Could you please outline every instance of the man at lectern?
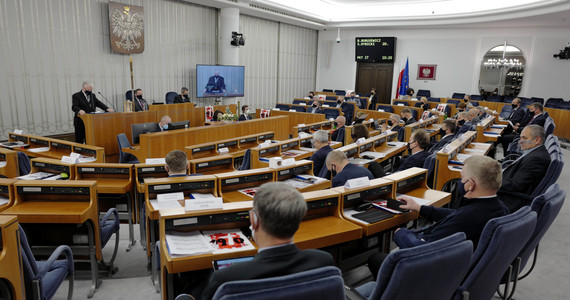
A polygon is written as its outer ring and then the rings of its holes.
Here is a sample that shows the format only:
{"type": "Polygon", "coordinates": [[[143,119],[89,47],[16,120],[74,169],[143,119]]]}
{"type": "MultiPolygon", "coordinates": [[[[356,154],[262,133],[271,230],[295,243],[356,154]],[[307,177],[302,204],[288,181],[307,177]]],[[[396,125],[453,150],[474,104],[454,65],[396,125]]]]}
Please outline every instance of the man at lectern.
{"type": "Polygon", "coordinates": [[[215,71],[213,76],[210,77],[206,86],[204,90],[204,93],[224,93],[225,95],[226,89],[225,83],[224,81],[224,77],[220,76],[220,75],[219,71],[215,71]]]}
{"type": "Polygon", "coordinates": [[[72,110],[74,113],[75,141],[75,142],[80,143],[84,143],[85,139],[85,127],[82,119],[78,116],[82,116],[86,113],[91,113],[95,112],[96,108],[98,107],[108,112],[114,112],[113,109],[108,107],[98,99],[93,92],[93,84],[89,82],[85,81],[83,83],[81,91],[78,92],[72,95],[72,110]]]}

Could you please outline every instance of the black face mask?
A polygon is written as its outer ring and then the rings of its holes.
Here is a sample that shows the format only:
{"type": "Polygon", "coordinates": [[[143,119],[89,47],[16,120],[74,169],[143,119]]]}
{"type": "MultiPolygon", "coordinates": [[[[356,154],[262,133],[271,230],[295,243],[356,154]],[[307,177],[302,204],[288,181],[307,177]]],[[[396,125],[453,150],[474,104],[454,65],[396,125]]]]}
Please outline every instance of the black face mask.
{"type": "Polygon", "coordinates": [[[136,98],[140,100],[142,100],[142,95],[137,95],[136,98]]]}
{"type": "Polygon", "coordinates": [[[342,101],[341,100],[337,100],[337,104],[341,104],[342,101]]]}
{"type": "Polygon", "coordinates": [[[461,120],[456,123],[460,126],[463,126],[465,124],[465,120],[461,120]]]}
{"type": "Polygon", "coordinates": [[[409,153],[413,152],[412,151],[411,146],[410,148],[410,143],[407,143],[407,146],[406,146],[409,153]]]}
{"type": "Polygon", "coordinates": [[[331,165],[331,170],[330,171],[333,177],[335,177],[337,174],[336,169],[335,171],[331,165]]]}
{"type": "Polygon", "coordinates": [[[394,125],[392,121],[393,120],[388,120],[387,122],[388,126],[393,126],[394,125]]]}
{"type": "Polygon", "coordinates": [[[512,108],[514,109],[518,108],[518,105],[516,104],[512,104],[512,108]]]}
{"type": "Polygon", "coordinates": [[[316,108],[318,106],[315,104],[313,104],[312,107],[316,108]]]}
{"type": "Polygon", "coordinates": [[[405,122],[409,121],[408,120],[408,118],[405,117],[401,119],[404,121],[405,122]]]}
{"type": "Polygon", "coordinates": [[[309,99],[313,99],[313,96],[311,95],[308,96],[309,99]]]}
{"type": "Polygon", "coordinates": [[[186,99],[188,99],[188,95],[184,95],[182,96],[186,99]]]}
{"type": "Polygon", "coordinates": [[[338,123],[336,122],[334,122],[334,127],[338,127],[338,123]]]}
{"type": "Polygon", "coordinates": [[[465,104],[466,103],[470,101],[468,99],[464,99],[465,104]]]}
{"type": "Polygon", "coordinates": [[[91,95],[92,92],[87,90],[85,90],[85,94],[88,96],[91,95]]]}
{"type": "Polygon", "coordinates": [[[446,134],[446,131],[442,128],[439,129],[439,134],[442,135],[442,136],[446,134]]]}

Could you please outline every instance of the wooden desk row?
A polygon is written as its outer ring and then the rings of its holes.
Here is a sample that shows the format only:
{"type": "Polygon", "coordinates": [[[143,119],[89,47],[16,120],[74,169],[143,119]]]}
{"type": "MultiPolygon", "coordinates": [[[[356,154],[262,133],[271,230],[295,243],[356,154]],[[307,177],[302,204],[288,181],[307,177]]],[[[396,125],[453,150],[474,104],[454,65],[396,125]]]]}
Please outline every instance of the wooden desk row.
{"type": "MultiPolygon", "coordinates": [[[[346,189],[342,187],[323,191],[303,193],[308,206],[308,212],[294,237],[295,244],[301,249],[329,247],[360,239],[364,236],[372,236],[381,234],[418,217],[417,213],[411,212],[393,216],[371,224],[346,214],[354,215],[354,208],[366,201],[371,201],[389,198],[395,198],[397,193],[405,193],[416,197],[420,197],[428,200],[430,205],[441,206],[450,201],[450,194],[428,189],[426,185],[426,169],[413,168],[384,178],[371,180],[370,186],[351,189],[346,189]]],[[[226,229],[247,227],[249,223],[248,211],[252,209],[253,201],[244,201],[240,202],[224,203],[223,209],[191,212],[185,212],[183,208],[176,208],[160,210],[159,223],[162,299],[172,299],[180,292],[176,288],[176,279],[174,274],[210,268],[213,260],[254,255],[258,251],[252,250],[219,254],[208,254],[180,257],[170,255],[165,238],[166,233],[172,231],[186,231],[226,229]]]]}
{"type": "Polygon", "coordinates": [[[221,148],[227,148],[228,152],[234,154],[234,156],[243,156],[243,152],[246,150],[256,146],[266,141],[274,138],[274,132],[263,132],[252,135],[233,137],[229,139],[220,140],[185,147],[186,154],[189,160],[215,156],[219,153],[221,148]]]}
{"type": "Polygon", "coordinates": [[[30,146],[28,147],[24,147],[14,148],[14,150],[23,152],[32,157],[43,157],[47,158],[60,159],[64,156],[69,156],[72,152],[80,154],[89,158],[95,158],[95,162],[105,162],[105,149],[101,147],[83,144],[57,139],[56,139],[29,134],[23,134],[9,133],[9,142],[21,142],[30,146]]]}
{"type": "Polygon", "coordinates": [[[1,175],[7,178],[13,178],[19,176],[19,166],[18,162],[17,151],[11,150],[1,147],[0,148],[0,175],[1,175]]]}
{"type": "Polygon", "coordinates": [[[370,162],[374,161],[381,163],[391,159],[396,156],[402,154],[406,149],[405,144],[395,144],[389,143],[397,141],[397,133],[393,132],[389,133],[385,132],[378,135],[368,138],[364,142],[359,144],[353,143],[340,148],[337,150],[343,151],[351,163],[363,166],[367,166],[370,162]],[[379,158],[369,157],[364,152],[369,152],[382,154],[379,158]]]}
{"type": "Polygon", "coordinates": [[[20,246],[20,238],[17,218],[16,216],[0,215],[0,277],[8,290],[6,291],[0,292],[1,295],[7,295],[4,293],[8,292],[8,299],[22,300],[26,298],[25,294],[24,273],[22,265],[20,246]]]}
{"type": "MultiPolygon", "coordinates": [[[[319,122],[326,121],[325,114],[316,114],[301,112],[282,111],[276,110],[270,110],[270,117],[281,116],[288,116],[288,123],[286,127],[288,135],[293,136],[295,135],[295,130],[292,128],[300,124],[304,124],[315,123],[319,122]]],[[[260,118],[261,109],[256,109],[256,118],[260,118]]],[[[342,113],[338,107],[338,110],[342,113]]]]}

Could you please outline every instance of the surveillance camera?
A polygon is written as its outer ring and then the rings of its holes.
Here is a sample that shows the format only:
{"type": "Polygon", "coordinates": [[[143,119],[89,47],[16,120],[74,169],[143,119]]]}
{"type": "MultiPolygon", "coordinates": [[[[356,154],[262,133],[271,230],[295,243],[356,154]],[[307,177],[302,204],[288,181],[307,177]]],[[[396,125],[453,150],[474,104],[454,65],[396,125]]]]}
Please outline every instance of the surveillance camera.
{"type": "Polygon", "coordinates": [[[337,37],[336,42],[336,43],[340,43],[341,41],[340,37],[337,37]]]}

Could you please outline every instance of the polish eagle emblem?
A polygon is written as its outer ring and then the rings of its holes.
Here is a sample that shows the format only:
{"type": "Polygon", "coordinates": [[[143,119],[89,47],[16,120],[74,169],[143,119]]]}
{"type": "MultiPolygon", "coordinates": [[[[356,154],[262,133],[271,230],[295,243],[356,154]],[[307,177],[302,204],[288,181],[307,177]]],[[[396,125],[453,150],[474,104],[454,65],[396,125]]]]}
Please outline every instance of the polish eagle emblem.
{"type": "Polygon", "coordinates": [[[431,69],[427,68],[424,68],[422,69],[423,77],[429,77],[431,73],[431,69]]]}
{"type": "Polygon", "coordinates": [[[129,51],[140,48],[142,44],[136,41],[143,35],[144,26],[143,25],[143,16],[136,12],[131,12],[130,6],[124,6],[122,11],[118,9],[114,10],[111,15],[110,20],[111,31],[113,35],[120,39],[120,40],[115,41],[115,46],[129,51]]]}

